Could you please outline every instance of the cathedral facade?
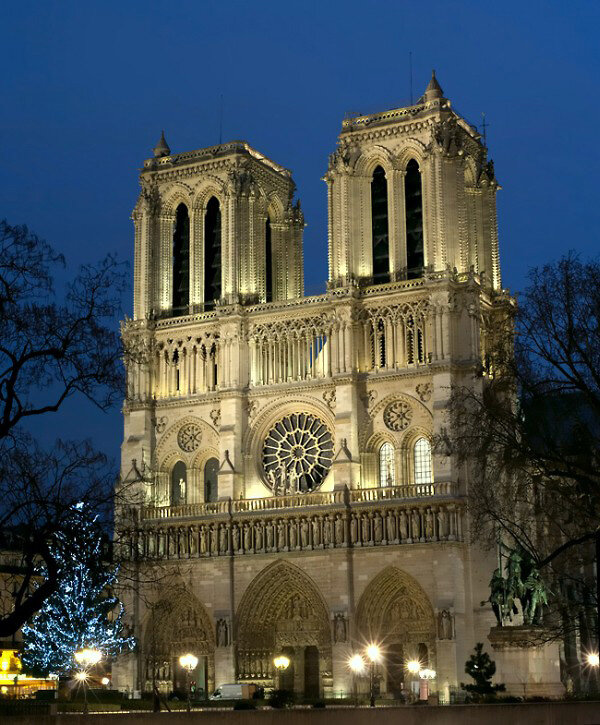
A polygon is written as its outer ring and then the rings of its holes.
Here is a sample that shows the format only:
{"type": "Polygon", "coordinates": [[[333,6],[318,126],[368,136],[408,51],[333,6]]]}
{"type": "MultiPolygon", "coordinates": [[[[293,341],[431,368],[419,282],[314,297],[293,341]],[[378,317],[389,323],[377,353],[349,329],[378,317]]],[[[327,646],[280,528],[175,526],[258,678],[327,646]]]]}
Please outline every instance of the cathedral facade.
{"type": "Polygon", "coordinates": [[[448,451],[431,444],[448,426],[447,405],[451,385],[476,371],[485,376],[485,339],[495,314],[511,301],[501,287],[495,201],[498,185],[479,132],[454,111],[434,77],[416,105],[345,120],[327,169],[329,279],[324,295],[303,296],[303,217],[291,173],[242,141],[172,155],[163,137],[141,171],[141,193],[133,214],[135,228],[134,317],[124,323],[128,387],[124,410],[123,479],[137,481],[136,533],[130,547],[140,569],[156,565],[171,578],[159,578],[125,601],[139,648],[115,666],[115,685],[139,691],[177,689],[183,681],[177,658],[188,651],[200,658],[193,677],[206,692],[224,683],[245,682],[284,686],[314,698],[351,693],[353,684],[348,659],[374,641],[382,650],[376,678],[379,692],[394,697],[409,686],[406,662],[414,659],[436,672],[435,688],[445,693],[463,678],[464,663],[476,642],[485,640],[494,616],[482,606],[495,558],[470,543],[467,517],[468,477],[448,451]],[[286,653],[289,669],[277,674],[272,658],[286,653]]]}

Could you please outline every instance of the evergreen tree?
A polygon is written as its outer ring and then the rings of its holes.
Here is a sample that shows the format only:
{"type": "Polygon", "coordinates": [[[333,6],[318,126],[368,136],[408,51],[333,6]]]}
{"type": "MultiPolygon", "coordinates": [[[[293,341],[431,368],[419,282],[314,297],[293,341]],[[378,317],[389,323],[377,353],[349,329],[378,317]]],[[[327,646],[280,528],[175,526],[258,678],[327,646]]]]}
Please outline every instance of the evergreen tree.
{"type": "MultiPolygon", "coordinates": [[[[57,538],[56,549],[53,553],[59,563],[61,584],[57,592],[49,598],[30,624],[23,628],[23,640],[22,661],[26,670],[36,675],[67,674],[75,667],[74,652],[84,648],[94,648],[102,652],[103,659],[112,658],[124,649],[133,647],[134,639],[122,636],[123,625],[122,621],[123,608],[117,597],[112,594],[111,587],[117,578],[118,568],[108,567],[104,557],[105,541],[98,521],[84,505],[73,508],[68,524],[57,538]],[[68,545],[63,548],[62,544],[68,541],[68,545]]],[[[44,572],[42,568],[39,573],[43,580],[44,572]]]]}
{"type": "Polygon", "coordinates": [[[496,671],[496,666],[487,653],[483,652],[483,643],[477,643],[475,647],[475,652],[470,656],[465,665],[465,671],[475,682],[475,684],[466,684],[461,683],[461,687],[473,695],[483,697],[493,695],[497,692],[505,689],[504,684],[492,685],[492,679],[496,671]]]}

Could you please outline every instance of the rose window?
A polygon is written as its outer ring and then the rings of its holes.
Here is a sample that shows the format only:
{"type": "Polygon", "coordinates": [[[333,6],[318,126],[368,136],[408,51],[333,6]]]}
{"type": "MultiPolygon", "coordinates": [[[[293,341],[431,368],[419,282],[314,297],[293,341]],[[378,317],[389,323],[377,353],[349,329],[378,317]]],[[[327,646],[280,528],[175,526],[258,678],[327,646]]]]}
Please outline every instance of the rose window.
{"type": "Polygon", "coordinates": [[[199,447],[201,439],[201,429],[199,425],[195,423],[189,423],[183,426],[182,426],[177,435],[177,441],[180,448],[187,453],[195,451],[199,447]]]}
{"type": "Polygon", "coordinates": [[[321,485],[329,470],[333,457],[333,441],[331,433],[323,421],[317,417],[306,413],[288,415],[276,423],[265,439],[262,459],[265,478],[275,494],[281,494],[315,490],[321,485]]]}
{"type": "Polygon", "coordinates": [[[404,430],[411,422],[413,413],[410,405],[404,401],[398,400],[391,403],[385,408],[383,416],[385,424],[390,430],[397,431],[404,430]]]}

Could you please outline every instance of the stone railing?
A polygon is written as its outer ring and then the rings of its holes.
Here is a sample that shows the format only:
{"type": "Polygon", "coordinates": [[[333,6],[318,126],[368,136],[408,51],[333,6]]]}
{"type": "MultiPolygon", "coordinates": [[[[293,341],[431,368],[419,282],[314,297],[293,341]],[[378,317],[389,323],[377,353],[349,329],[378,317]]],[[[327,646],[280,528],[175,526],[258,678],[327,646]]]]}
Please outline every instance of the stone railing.
{"type": "Polygon", "coordinates": [[[142,518],[148,520],[157,520],[175,518],[191,518],[225,514],[229,513],[230,507],[230,503],[227,499],[223,501],[188,504],[177,506],[147,506],[142,508],[142,518]]]}
{"type": "Polygon", "coordinates": [[[414,484],[377,488],[367,488],[352,490],[349,491],[350,502],[375,502],[385,500],[398,500],[432,496],[453,496],[457,494],[457,488],[455,483],[451,482],[436,482],[438,483],[414,484]]]}
{"type": "Polygon", "coordinates": [[[119,538],[124,558],[153,559],[187,559],[201,557],[238,556],[255,554],[321,550],[337,548],[357,548],[405,544],[421,544],[448,541],[462,541],[462,502],[423,497],[412,501],[382,500],[375,506],[362,503],[336,503],[323,510],[294,509],[267,511],[261,516],[253,516],[251,512],[231,513],[218,520],[185,523],[172,520],[166,524],[139,527],[135,530],[121,531],[119,538]]]}
{"type": "Polygon", "coordinates": [[[251,499],[243,499],[232,502],[232,511],[237,513],[248,512],[255,512],[279,510],[291,508],[313,506],[325,506],[335,504],[343,504],[345,501],[346,492],[342,490],[331,492],[320,492],[251,499]]]}

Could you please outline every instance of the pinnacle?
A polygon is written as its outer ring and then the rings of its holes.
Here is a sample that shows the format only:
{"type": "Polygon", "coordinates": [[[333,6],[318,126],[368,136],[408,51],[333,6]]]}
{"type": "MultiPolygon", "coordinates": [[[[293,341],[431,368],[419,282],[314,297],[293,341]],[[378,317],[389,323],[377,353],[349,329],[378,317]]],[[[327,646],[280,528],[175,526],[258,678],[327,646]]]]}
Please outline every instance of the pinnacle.
{"type": "Polygon", "coordinates": [[[154,156],[157,158],[170,155],[170,149],[165,139],[164,130],[163,130],[159,141],[153,150],[154,156]]]}
{"type": "Polygon", "coordinates": [[[443,98],[443,91],[437,79],[435,74],[435,70],[432,70],[432,76],[428,85],[425,91],[424,100],[426,101],[443,98]]]}

